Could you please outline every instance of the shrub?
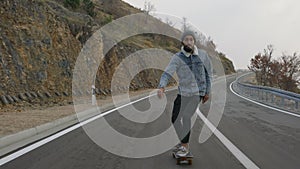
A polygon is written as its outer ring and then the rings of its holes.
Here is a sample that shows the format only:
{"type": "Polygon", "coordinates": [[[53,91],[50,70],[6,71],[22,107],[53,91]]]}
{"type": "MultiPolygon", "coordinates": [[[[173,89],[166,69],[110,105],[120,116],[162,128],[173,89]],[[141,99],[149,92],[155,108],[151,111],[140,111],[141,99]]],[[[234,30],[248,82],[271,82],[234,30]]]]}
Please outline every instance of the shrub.
{"type": "Polygon", "coordinates": [[[64,6],[74,8],[75,9],[79,7],[80,5],[80,0],[65,0],[64,2],[64,6]]]}
{"type": "Polygon", "coordinates": [[[96,16],[95,10],[94,12],[95,7],[94,3],[90,0],[83,0],[83,2],[85,10],[88,14],[89,15],[92,17],[96,16]]]}

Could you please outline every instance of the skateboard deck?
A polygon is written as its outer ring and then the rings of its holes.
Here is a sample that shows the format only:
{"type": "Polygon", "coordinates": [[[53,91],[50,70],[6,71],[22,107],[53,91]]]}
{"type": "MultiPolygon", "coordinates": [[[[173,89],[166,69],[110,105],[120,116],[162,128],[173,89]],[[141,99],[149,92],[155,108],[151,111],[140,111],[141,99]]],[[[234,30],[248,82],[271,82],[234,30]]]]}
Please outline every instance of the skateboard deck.
{"type": "Polygon", "coordinates": [[[192,165],[192,163],[193,155],[189,152],[186,156],[180,157],[182,156],[177,156],[175,152],[172,153],[173,156],[176,160],[176,164],[179,165],[183,163],[187,163],[188,165],[192,165]]]}

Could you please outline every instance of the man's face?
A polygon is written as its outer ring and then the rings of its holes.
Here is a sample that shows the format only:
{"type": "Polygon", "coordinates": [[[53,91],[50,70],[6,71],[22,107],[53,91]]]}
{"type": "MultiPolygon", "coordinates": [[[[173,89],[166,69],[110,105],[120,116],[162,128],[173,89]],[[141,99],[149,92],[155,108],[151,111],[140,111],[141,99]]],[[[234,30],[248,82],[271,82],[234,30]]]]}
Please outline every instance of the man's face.
{"type": "Polygon", "coordinates": [[[194,43],[194,39],[193,36],[189,35],[188,35],[184,37],[183,41],[184,45],[185,45],[193,49],[195,41],[194,43]]]}

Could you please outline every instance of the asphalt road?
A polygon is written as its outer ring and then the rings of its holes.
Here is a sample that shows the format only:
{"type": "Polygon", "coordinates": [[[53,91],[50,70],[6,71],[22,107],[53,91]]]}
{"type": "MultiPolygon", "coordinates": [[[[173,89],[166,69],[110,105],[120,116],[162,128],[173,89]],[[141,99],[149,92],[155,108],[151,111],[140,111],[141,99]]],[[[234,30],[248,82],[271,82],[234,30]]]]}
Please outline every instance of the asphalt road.
{"type": "MultiPolygon", "coordinates": [[[[191,150],[194,156],[193,163],[191,166],[185,165],[178,166],[171,155],[171,150],[165,152],[161,154],[146,158],[135,158],[121,157],[103,149],[91,140],[83,128],[79,128],[60,137],[9,162],[0,167],[2,169],[172,169],[180,168],[215,169],[237,169],[245,167],[237,156],[223,144],[223,143],[216,135],[212,135],[206,142],[199,144],[198,139],[204,122],[198,117],[192,131],[191,142],[191,150]]],[[[281,113],[255,104],[245,100],[233,94],[229,89],[229,85],[236,77],[229,77],[227,80],[227,88],[226,103],[222,119],[217,127],[220,132],[250,160],[259,168],[266,169],[300,169],[300,118],[281,113]]],[[[171,126],[170,119],[173,102],[176,96],[176,91],[172,91],[167,93],[168,102],[165,111],[157,120],[145,124],[132,122],[126,119],[116,111],[104,116],[108,123],[117,131],[127,136],[139,138],[147,138],[161,133],[171,126]]],[[[100,133],[96,136],[100,138],[107,128],[100,126],[101,118],[88,124],[87,128],[96,133],[100,133]]],[[[148,110],[150,101],[146,99],[134,104],[135,108],[141,110],[148,110]]],[[[157,142],[152,145],[144,145],[156,149],[165,142],[171,141],[166,139],[162,142],[157,142]]],[[[211,104],[203,104],[200,109],[206,115],[211,104]]],[[[118,140],[111,140],[112,144],[118,144],[118,140]]]]}

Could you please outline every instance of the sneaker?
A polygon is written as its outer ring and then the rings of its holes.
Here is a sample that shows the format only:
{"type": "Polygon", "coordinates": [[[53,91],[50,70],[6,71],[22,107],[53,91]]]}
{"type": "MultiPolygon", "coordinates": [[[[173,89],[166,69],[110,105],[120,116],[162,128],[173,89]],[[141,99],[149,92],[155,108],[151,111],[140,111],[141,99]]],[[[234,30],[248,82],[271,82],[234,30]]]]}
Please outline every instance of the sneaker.
{"type": "Polygon", "coordinates": [[[181,144],[179,142],[174,148],[173,146],[172,152],[176,152],[175,153],[180,150],[181,144]]]}
{"type": "Polygon", "coordinates": [[[183,146],[182,145],[176,153],[177,156],[182,157],[186,156],[189,152],[187,148],[183,146]]]}

